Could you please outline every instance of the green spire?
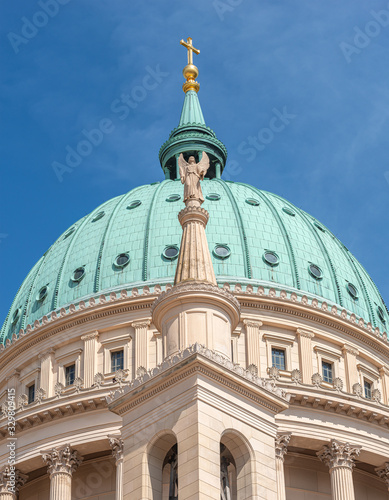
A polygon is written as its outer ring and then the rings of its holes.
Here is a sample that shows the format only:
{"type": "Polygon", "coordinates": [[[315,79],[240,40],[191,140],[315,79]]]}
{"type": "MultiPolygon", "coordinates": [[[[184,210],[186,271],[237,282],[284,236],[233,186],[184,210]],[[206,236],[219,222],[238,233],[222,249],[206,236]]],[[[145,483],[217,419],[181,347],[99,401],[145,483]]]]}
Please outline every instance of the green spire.
{"type": "Polygon", "coordinates": [[[179,127],[190,124],[197,124],[205,126],[205,122],[201,108],[197,92],[193,90],[188,90],[190,91],[186,92],[183,106],[179,123],[179,127]]]}

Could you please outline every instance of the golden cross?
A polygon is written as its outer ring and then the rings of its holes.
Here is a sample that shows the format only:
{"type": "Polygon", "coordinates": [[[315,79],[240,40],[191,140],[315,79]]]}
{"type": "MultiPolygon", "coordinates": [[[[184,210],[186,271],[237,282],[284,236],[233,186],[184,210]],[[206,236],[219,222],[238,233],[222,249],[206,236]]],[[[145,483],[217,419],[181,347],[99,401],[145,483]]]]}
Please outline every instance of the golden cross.
{"type": "Polygon", "coordinates": [[[188,65],[193,65],[193,52],[197,54],[201,53],[199,52],[201,51],[193,47],[192,42],[192,38],[188,37],[186,42],[183,40],[180,41],[180,44],[184,46],[188,49],[188,65]]]}

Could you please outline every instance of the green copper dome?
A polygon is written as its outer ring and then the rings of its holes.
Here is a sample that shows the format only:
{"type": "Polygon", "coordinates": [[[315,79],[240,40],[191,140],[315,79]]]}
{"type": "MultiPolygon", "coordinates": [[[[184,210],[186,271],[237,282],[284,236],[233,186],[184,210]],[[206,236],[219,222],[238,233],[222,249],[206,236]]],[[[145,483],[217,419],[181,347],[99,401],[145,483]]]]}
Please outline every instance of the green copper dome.
{"type": "MultiPolygon", "coordinates": [[[[203,206],[211,215],[206,232],[217,281],[221,287],[225,282],[283,290],[324,300],[352,312],[384,330],[389,317],[379,293],[365,270],[338,239],[325,227],[314,218],[280,197],[242,183],[227,182],[220,179],[205,179],[201,185],[205,199],[203,206]]],[[[176,214],[183,208],[183,187],[179,181],[166,180],[162,182],[139,187],[126,194],[108,201],[77,222],[58,239],[35,265],[20,287],[1,331],[2,342],[44,315],[89,297],[135,287],[140,289],[146,285],[151,288],[156,284],[173,283],[176,265],[173,248],[166,252],[167,247],[179,247],[182,231],[176,214]]]]}

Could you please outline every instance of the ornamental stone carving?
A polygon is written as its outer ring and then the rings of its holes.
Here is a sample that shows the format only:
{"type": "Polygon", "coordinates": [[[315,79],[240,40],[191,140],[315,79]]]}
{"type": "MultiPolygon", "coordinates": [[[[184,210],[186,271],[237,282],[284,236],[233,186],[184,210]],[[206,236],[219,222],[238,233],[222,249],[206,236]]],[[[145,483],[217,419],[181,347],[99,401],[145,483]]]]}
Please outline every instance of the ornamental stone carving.
{"type": "Polygon", "coordinates": [[[20,487],[22,487],[26,482],[28,478],[28,475],[22,473],[17,469],[11,470],[11,468],[7,466],[1,470],[0,475],[0,494],[5,493],[12,493],[15,495],[14,499],[18,495],[20,487]]]}
{"type": "Polygon", "coordinates": [[[300,370],[298,369],[293,369],[291,373],[291,379],[293,383],[297,384],[301,383],[302,379],[302,375],[300,370]]]}
{"type": "Polygon", "coordinates": [[[247,369],[252,375],[257,376],[258,376],[258,367],[254,364],[250,364],[247,368],[247,369]]]}
{"type": "Polygon", "coordinates": [[[388,488],[389,490],[389,462],[387,462],[382,466],[375,469],[375,470],[378,476],[386,482],[388,488]]]}
{"type": "Polygon", "coordinates": [[[54,387],[55,396],[58,398],[61,396],[63,392],[65,387],[61,382],[57,382],[54,387]]]}
{"type": "Polygon", "coordinates": [[[342,349],[343,353],[348,353],[354,356],[358,356],[359,355],[359,351],[355,348],[349,345],[344,345],[342,349]]]}
{"type": "Polygon", "coordinates": [[[304,337],[309,339],[313,339],[315,336],[316,335],[312,332],[302,329],[298,328],[296,332],[300,337],[304,337]]]}
{"type": "Polygon", "coordinates": [[[354,394],[358,397],[362,397],[363,394],[363,390],[361,384],[357,383],[355,383],[352,388],[354,394]]]}
{"type": "Polygon", "coordinates": [[[280,459],[280,460],[284,461],[284,456],[285,456],[287,452],[287,448],[291,437],[291,433],[279,433],[276,438],[275,441],[275,448],[276,458],[280,459]]]}
{"type": "Polygon", "coordinates": [[[324,464],[328,466],[330,470],[334,468],[341,468],[339,467],[347,468],[351,470],[355,465],[354,461],[356,457],[358,457],[360,453],[361,446],[354,446],[347,443],[343,443],[333,439],[329,445],[325,445],[322,450],[321,450],[316,454],[324,464]]]}
{"type": "Polygon", "coordinates": [[[316,373],[312,375],[312,384],[317,387],[318,387],[322,384],[323,380],[321,375],[322,374],[316,373]]]}
{"type": "Polygon", "coordinates": [[[372,392],[372,400],[373,400],[378,403],[381,402],[381,393],[378,389],[374,389],[372,392]]]}
{"type": "Polygon", "coordinates": [[[21,409],[25,409],[23,408],[28,405],[28,396],[25,394],[21,394],[18,399],[18,404],[21,409]]]}
{"type": "Polygon", "coordinates": [[[39,388],[36,392],[35,398],[36,396],[36,400],[39,404],[43,401],[42,400],[46,398],[46,392],[43,388],[39,388]]]}
{"type": "Polygon", "coordinates": [[[333,381],[333,385],[334,389],[338,391],[338,392],[342,391],[343,387],[343,380],[338,377],[336,377],[333,381]]]}
{"type": "Polygon", "coordinates": [[[80,377],[76,377],[74,380],[73,385],[77,393],[79,393],[83,387],[84,383],[83,384],[83,379],[80,377]]]}
{"type": "Polygon", "coordinates": [[[54,448],[48,451],[43,451],[41,452],[43,460],[48,466],[48,474],[51,476],[60,473],[65,474],[72,475],[74,471],[78,468],[82,461],[82,459],[79,455],[78,452],[72,449],[68,443],[62,447],[54,448]]]}
{"type": "Polygon", "coordinates": [[[115,459],[116,463],[117,462],[123,458],[123,441],[120,435],[115,436],[113,435],[109,435],[108,438],[112,451],[112,455],[115,459]]]}
{"type": "Polygon", "coordinates": [[[280,371],[277,367],[273,366],[269,368],[269,375],[270,379],[275,380],[273,381],[279,380],[280,376],[280,371]]]}
{"type": "Polygon", "coordinates": [[[104,381],[104,376],[99,372],[95,374],[94,379],[95,386],[98,388],[100,388],[104,381]]]}

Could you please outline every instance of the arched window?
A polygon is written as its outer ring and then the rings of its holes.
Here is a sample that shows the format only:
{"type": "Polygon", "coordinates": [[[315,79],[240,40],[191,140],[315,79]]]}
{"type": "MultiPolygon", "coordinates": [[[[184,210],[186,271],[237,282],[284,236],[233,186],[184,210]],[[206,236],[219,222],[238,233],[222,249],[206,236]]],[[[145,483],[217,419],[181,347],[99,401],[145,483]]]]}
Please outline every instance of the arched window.
{"type": "Polygon", "coordinates": [[[246,440],[241,434],[236,431],[231,429],[224,432],[221,439],[220,454],[221,500],[242,500],[247,498],[251,498],[254,494],[253,466],[252,459],[252,452],[246,440]]]}
{"type": "Polygon", "coordinates": [[[222,443],[220,446],[220,469],[221,491],[221,500],[236,500],[237,496],[236,488],[237,486],[236,469],[235,462],[231,453],[229,449],[222,443]]]}
{"type": "Polygon", "coordinates": [[[175,444],[169,451],[166,455],[165,459],[163,463],[162,475],[163,485],[163,491],[162,500],[178,500],[178,464],[177,445],[175,444]]]}
{"type": "Polygon", "coordinates": [[[173,432],[168,430],[160,431],[149,443],[147,454],[149,487],[152,494],[151,498],[154,500],[177,500],[178,479],[177,472],[177,439],[173,432]]]}

